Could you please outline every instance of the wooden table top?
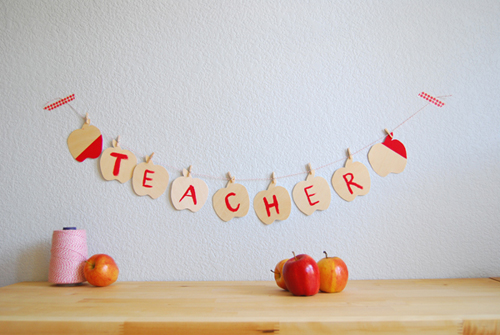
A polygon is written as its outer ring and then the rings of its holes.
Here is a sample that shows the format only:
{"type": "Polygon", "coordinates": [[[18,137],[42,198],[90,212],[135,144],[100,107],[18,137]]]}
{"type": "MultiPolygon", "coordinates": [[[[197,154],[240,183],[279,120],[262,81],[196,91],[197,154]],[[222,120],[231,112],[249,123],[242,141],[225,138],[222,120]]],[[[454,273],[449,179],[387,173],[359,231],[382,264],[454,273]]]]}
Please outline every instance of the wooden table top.
{"type": "Polygon", "coordinates": [[[200,334],[298,334],[346,333],[359,334],[369,333],[460,334],[500,334],[500,278],[477,278],[473,279],[402,280],[350,280],[342,293],[322,293],[309,297],[296,297],[276,286],[275,281],[184,282],[118,282],[110,286],[101,288],[84,285],[67,287],[55,286],[45,282],[24,282],[0,288],[0,334],[66,334],[70,333],[115,334],[200,334]]]}

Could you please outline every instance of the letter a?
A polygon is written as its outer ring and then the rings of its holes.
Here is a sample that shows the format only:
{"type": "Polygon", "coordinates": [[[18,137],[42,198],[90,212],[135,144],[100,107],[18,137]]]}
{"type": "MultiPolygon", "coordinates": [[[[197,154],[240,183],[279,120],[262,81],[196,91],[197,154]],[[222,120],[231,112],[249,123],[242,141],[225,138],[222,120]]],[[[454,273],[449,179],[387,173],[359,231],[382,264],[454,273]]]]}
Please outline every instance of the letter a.
{"type": "Polygon", "coordinates": [[[189,187],[179,201],[180,202],[187,196],[191,197],[193,200],[194,205],[198,204],[197,203],[197,201],[195,189],[193,185],[190,185],[189,187]]]}

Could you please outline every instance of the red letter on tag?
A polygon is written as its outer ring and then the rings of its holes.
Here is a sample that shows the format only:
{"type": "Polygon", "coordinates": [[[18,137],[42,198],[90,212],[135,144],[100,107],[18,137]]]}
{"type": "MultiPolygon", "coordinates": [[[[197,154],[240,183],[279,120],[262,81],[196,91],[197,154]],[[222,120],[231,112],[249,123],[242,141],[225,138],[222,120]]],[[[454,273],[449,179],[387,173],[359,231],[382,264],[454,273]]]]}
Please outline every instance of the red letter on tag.
{"type": "Polygon", "coordinates": [[[312,203],[310,198],[315,195],[316,195],[315,193],[311,194],[308,193],[308,189],[312,188],[314,186],[312,185],[311,185],[309,186],[305,188],[304,187],[304,191],[307,197],[308,201],[311,207],[312,206],[313,206],[320,202],[319,201],[313,202],[312,203]]]}
{"type": "Polygon", "coordinates": [[[279,206],[276,195],[273,195],[273,203],[269,204],[266,197],[263,198],[265,205],[268,217],[272,216],[271,215],[270,210],[271,207],[275,207],[276,209],[277,214],[279,214],[279,206]]]}
{"type": "Polygon", "coordinates": [[[343,177],[349,190],[350,194],[354,194],[353,193],[351,186],[352,185],[358,187],[359,189],[363,189],[363,186],[360,185],[353,182],[354,177],[352,173],[348,173],[344,175],[343,176],[343,177]],[[350,180],[349,180],[345,177],[350,176],[350,180]]]}
{"type": "Polygon", "coordinates": [[[193,200],[194,205],[196,205],[197,204],[196,193],[193,185],[190,185],[188,189],[186,191],[182,197],[179,201],[180,202],[187,196],[191,197],[193,200]]]}
{"type": "Polygon", "coordinates": [[[128,158],[128,156],[126,155],[114,152],[110,154],[110,156],[115,157],[116,157],[116,160],[114,165],[113,174],[114,176],[118,176],[119,174],[120,168],[120,164],[122,159],[127,160],[128,158]]]}
{"type": "Polygon", "coordinates": [[[153,174],[156,172],[149,170],[146,169],[144,173],[143,181],[143,185],[142,186],[147,188],[151,188],[154,186],[150,185],[148,185],[147,186],[146,181],[151,181],[152,179],[153,178],[148,178],[147,175],[148,173],[153,174]]]}
{"type": "Polygon", "coordinates": [[[235,196],[236,194],[233,192],[230,193],[226,195],[228,196],[225,197],[225,201],[227,209],[231,211],[232,212],[237,212],[239,210],[240,206],[240,204],[238,204],[236,208],[234,208],[230,205],[229,201],[229,197],[231,196],[235,196]]]}

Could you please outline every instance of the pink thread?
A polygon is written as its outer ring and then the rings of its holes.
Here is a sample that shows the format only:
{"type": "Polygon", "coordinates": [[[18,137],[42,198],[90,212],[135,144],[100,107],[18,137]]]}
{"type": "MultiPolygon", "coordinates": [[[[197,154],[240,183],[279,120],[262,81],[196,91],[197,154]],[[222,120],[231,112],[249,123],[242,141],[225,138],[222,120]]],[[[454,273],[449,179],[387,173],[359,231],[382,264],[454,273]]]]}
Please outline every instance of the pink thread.
{"type": "Polygon", "coordinates": [[[85,280],[83,269],[88,256],[85,230],[54,230],[52,238],[52,245],[48,281],[57,284],[75,284],[84,282],[85,280]]]}

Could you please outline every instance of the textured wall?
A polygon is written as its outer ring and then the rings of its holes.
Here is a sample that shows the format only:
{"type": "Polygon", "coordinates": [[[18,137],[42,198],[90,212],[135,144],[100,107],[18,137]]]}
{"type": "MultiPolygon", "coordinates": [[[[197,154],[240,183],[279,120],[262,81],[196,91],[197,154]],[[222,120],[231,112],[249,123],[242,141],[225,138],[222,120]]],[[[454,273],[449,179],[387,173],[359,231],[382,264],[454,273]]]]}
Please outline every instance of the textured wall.
{"type": "Polygon", "coordinates": [[[378,1],[374,2],[316,1],[61,1],[0,1],[0,67],[1,79],[0,168],[1,201],[0,286],[20,281],[47,279],[52,231],[71,224],[87,230],[89,253],[108,253],[115,258],[121,269],[120,280],[272,280],[271,267],[294,251],[321,258],[323,249],[346,260],[352,279],[470,277],[499,275],[500,99],[500,3],[496,1],[378,1]],[[223,223],[212,209],[211,196],[227,183],[223,180],[228,170],[246,186],[251,198],[267,187],[273,170],[279,178],[277,183],[291,191],[297,182],[304,180],[307,162],[317,167],[336,162],[315,172],[329,181],[336,169],[342,167],[347,147],[356,153],[353,158],[368,166],[372,181],[370,194],[347,203],[333,192],[330,208],[307,217],[293,205],[289,219],[266,226],[258,219],[252,207],[246,217],[223,223]],[[140,160],[155,151],[154,162],[167,168],[171,181],[181,175],[181,169],[193,164],[193,173],[208,183],[210,199],[198,213],[174,210],[167,193],[155,200],[134,194],[131,184],[103,180],[96,160],[77,163],[68,152],[67,135],[81,126],[86,112],[104,134],[105,148],[120,134],[122,147],[134,151],[140,160]],[[393,129],[426,104],[418,95],[422,90],[434,95],[451,95],[442,109],[430,105],[397,129],[394,135],[406,145],[409,163],[402,174],[378,177],[369,166],[366,146],[384,136],[384,128],[393,129]],[[42,109],[48,101],[75,93],[74,110],[66,106],[48,112],[42,109]]]}

